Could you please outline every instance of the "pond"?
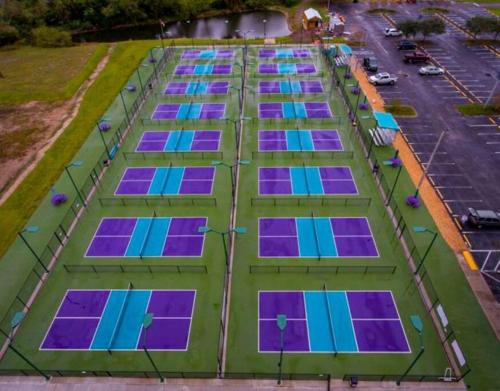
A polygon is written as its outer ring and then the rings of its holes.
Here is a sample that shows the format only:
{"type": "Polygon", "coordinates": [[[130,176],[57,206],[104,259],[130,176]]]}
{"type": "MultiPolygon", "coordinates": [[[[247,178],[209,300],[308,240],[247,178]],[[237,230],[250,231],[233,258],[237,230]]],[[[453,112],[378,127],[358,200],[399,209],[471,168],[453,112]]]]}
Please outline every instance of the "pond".
{"type": "MultiPolygon", "coordinates": [[[[166,25],[164,29],[164,37],[180,38],[178,37],[223,39],[223,38],[242,37],[242,32],[248,31],[247,38],[261,38],[265,37],[270,38],[286,36],[291,33],[288,27],[286,16],[280,12],[272,11],[261,11],[206,18],[174,22],[166,25]],[[240,30],[240,32],[235,32],[235,30],[240,30]]],[[[73,36],[74,41],[87,41],[108,42],[141,39],[153,39],[158,37],[160,28],[158,24],[133,26],[93,32],[80,33],[73,36]]]]}

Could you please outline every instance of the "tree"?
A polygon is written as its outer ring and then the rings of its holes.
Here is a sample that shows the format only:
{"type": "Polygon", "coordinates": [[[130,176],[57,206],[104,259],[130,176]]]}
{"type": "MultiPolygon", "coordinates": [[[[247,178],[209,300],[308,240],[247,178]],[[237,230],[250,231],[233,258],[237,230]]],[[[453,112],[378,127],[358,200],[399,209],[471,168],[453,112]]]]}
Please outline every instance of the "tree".
{"type": "Polygon", "coordinates": [[[446,30],[444,21],[437,17],[433,17],[431,18],[425,19],[419,22],[418,23],[418,28],[419,32],[423,35],[424,41],[427,36],[434,34],[443,34],[446,30]]]}
{"type": "Polygon", "coordinates": [[[8,25],[9,24],[0,23],[0,46],[12,44],[18,40],[19,38],[19,34],[17,30],[14,26],[8,25]]]}
{"type": "Polygon", "coordinates": [[[476,16],[471,18],[466,21],[466,28],[474,35],[474,39],[476,39],[478,35],[485,31],[484,29],[485,27],[484,21],[485,17],[480,16],[476,16]]]}
{"type": "Polygon", "coordinates": [[[406,37],[414,37],[418,32],[418,21],[414,20],[407,19],[397,24],[396,28],[402,31],[402,32],[405,36],[406,37]]]}

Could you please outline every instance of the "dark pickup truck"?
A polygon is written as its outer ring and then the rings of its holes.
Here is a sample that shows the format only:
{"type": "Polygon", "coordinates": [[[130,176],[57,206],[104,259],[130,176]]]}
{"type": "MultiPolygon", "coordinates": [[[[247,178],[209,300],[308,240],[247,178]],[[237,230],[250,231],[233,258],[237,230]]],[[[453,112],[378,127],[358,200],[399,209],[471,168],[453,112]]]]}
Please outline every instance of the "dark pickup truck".
{"type": "Polygon", "coordinates": [[[430,57],[426,54],[422,52],[415,51],[414,53],[404,55],[403,60],[406,63],[425,63],[429,61],[430,57]]]}

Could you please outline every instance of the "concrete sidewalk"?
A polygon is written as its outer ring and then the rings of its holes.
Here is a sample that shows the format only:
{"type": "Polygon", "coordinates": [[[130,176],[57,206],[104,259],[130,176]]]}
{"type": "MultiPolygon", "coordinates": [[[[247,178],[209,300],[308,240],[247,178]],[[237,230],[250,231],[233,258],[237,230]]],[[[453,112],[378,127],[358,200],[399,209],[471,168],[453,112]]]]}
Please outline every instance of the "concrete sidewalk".
{"type": "MultiPolygon", "coordinates": [[[[53,378],[47,382],[43,378],[25,377],[0,377],[0,391],[124,391],[161,391],[168,390],[191,391],[240,390],[244,391],[263,390],[328,390],[328,381],[285,381],[278,387],[275,380],[203,379],[167,379],[163,384],[154,379],[96,378],[53,378]]],[[[464,383],[432,383],[428,382],[416,383],[403,383],[398,387],[395,382],[360,382],[356,389],[365,390],[414,390],[423,391],[446,390],[466,390],[464,383]]],[[[352,389],[347,382],[339,380],[331,380],[330,390],[348,390],[352,389]]]]}

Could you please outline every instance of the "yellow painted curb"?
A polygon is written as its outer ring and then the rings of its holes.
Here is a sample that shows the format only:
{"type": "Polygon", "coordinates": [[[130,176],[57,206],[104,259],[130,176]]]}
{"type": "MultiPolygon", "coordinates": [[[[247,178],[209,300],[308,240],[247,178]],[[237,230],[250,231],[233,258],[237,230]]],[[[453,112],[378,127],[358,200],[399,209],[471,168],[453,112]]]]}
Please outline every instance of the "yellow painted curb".
{"type": "Polygon", "coordinates": [[[475,271],[479,270],[477,265],[474,259],[472,254],[470,252],[466,250],[467,251],[463,251],[463,255],[468,265],[471,270],[475,271]]]}

